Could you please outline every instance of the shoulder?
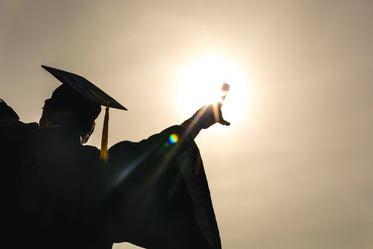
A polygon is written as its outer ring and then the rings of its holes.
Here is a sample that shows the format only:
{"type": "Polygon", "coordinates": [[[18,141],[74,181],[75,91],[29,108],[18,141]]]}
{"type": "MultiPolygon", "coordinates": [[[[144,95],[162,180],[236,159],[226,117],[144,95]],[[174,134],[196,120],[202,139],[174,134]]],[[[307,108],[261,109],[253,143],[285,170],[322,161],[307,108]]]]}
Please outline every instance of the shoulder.
{"type": "Polygon", "coordinates": [[[89,145],[85,145],[83,146],[82,146],[84,151],[97,153],[98,151],[99,153],[99,149],[97,147],[89,145]]]}
{"type": "Polygon", "coordinates": [[[81,148],[80,152],[81,156],[83,156],[84,161],[92,163],[95,162],[95,164],[100,164],[102,160],[99,159],[100,154],[100,150],[97,147],[89,145],[83,145],[85,146],[81,146],[81,148]]]}
{"type": "Polygon", "coordinates": [[[116,143],[116,144],[109,148],[109,152],[115,152],[119,150],[137,150],[139,146],[138,147],[139,143],[128,141],[123,141],[116,143]]]}
{"type": "Polygon", "coordinates": [[[0,126],[10,125],[17,122],[19,119],[19,117],[16,112],[1,99],[0,100],[0,126]]]}
{"type": "Polygon", "coordinates": [[[34,136],[38,133],[39,129],[39,127],[37,123],[24,123],[20,121],[16,121],[11,124],[0,126],[0,136],[3,141],[7,139],[11,140],[15,142],[19,142],[19,140],[26,140],[34,136]]]}
{"type": "Polygon", "coordinates": [[[128,141],[122,141],[118,143],[109,148],[109,161],[114,162],[118,161],[121,162],[124,160],[127,162],[129,162],[135,159],[142,151],[142,149],[139,143],[128,141]]]}
{"type": "Polygon", "coordinates": [[[37,123],[24,123],[19,120],[19,117],[16,112],[1,99],[0,100],[0,134],[3,136],[10,136],[14,138],[18,136],[24,136],[30,134],[32,134],[38,131],[39,127],[37,123]]]}

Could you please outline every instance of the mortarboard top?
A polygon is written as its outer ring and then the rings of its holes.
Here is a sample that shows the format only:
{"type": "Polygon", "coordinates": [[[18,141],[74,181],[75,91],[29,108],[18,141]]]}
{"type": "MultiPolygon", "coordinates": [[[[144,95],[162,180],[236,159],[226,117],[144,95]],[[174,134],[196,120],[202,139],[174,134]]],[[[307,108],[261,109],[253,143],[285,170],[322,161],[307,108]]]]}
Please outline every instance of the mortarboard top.
{"type": "Polygon", "coordinates": [[[81,95],[87,100],[97,104],[123,110],[127,110],[127,109],[99,88],[92,83],[86,79],[78,75],[68,72],[54,68],[43,65],[41,66],[50,73],[61,82],[68,85],[81,95]]]}
{"type": "Polygon", "coordinates": [[[43,65],[41,66],[50,73],[61,82],[69,86],[87,100],[100,105],[106,106],[105,113],[103,130],[102,135],[101,147],[100,158],[106,161],[108,160],[108,152],[107,148],[108,142],[108,129],[109,111],[109,107],[123,110],[127,110],[127,109],[107,94],[92,83],[86,79],[78,75],[68,72],[54,68],[43,65]]]}

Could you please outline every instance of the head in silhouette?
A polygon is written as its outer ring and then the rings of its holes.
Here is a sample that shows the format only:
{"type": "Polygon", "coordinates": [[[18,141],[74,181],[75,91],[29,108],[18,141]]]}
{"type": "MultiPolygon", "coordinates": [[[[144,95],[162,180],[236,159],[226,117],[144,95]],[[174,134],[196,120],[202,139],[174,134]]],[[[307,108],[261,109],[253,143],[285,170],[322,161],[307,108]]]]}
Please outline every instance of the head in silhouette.
{"type": "Polygon", "coordinates": [[[81,76],[58,69],[42,65],[43,68],[50,73],[62,83],[53,93],[51,98],[46,100],[43,109],[43,114],[39,122],[41,128],[52,127],[66,127],[78,129],[80,132],[83,143],[86,143],[94,128],[94,122],[101,110],[101,105],[106,106],[105,113],[103,133],[103,147],[105,152],[107,148],[107,143],[109,107],[125,110],[128,110],[99,88],[81,76]]]}
{"type": "Polygon", "coordinates": [[[80,131],[82,144],[83,143],[87,142],[94,129],[95,124],[95,120],[98,116],[101,110],[100,104],[95,103],[82,97],[82,95],[67,84],[61,84],[53,93],[51,98],[45,100],[42,116],[39,122],[40,128],[57,127],[64,127],[76,129],[80,131]]]}

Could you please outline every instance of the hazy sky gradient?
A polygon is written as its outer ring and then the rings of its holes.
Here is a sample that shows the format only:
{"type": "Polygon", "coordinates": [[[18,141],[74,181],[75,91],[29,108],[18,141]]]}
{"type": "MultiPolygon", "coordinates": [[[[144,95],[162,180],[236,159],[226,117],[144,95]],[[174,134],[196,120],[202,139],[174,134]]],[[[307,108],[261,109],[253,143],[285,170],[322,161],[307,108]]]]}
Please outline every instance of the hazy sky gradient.
{"type": "MultiPolygon", "coordinates": [[[[214,54],[233,62],[246,74],[250,98],[244,118],[228,127],[214,127],[201,133],[197,139],[205,165],[224,249],[332,249],[373,249],[373,110],[373,1],[282,0],[264,1],[214,1],[210,0],[166,1],[77,1],[3,0],[0,4],[0,96],[17,111],[24,122],[38,121],[44,101],[59,84],[39,66],[44,64],[81,74],[101,87],[128,108],[129,112],[111,111],[109,144],[124,140],[138,141],[171,125],[180,123],[190,115],[180,112],[177,91],[181,75],[187,66],[208,54],[214,54]]],[[[91,144],[99,146],[102,114],[91,144]]],[[[135,248],[126,243],[114,248],[135,248]]]]}

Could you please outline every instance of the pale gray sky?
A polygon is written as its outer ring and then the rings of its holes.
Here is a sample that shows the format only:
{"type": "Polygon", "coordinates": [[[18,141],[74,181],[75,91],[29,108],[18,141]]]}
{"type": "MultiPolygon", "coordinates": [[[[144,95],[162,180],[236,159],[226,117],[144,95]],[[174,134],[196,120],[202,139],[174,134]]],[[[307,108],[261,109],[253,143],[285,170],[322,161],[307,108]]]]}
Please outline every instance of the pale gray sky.
{"type": "MultiPolygon", "coordinates": [[[[59,84],[39,66],[43,64],[80,74],[104,89],[130,110],[126,112],[111,110],[109,143],[113,144],[121,140],[138,141],[171,125],[180,123],[193,113],[183,113],[178,102],[178,84],[185,68],[207,55],[212,54],[233,62],[247,78],[245,91],[250,91],[250,99],[243,103],[244,117],[229,127],[215,127],[201,133],[197,139],[204,161],[224,249],[290,249],[373,249],[373,111],[373,2],[360,0],[343,1],[311,0],[214,1],[210,0],[166,1],[98,1],[2,0],[0,4],[0,96],[17,111],[24,123],[39,120],[43,102],[59,84]]],[[[99,146],[101,117],[91,144],[99,146]]],[[[136,248],[127,244],[115,245],[117,249],[136,248]]],[[[190,96],[191,106],[196,101],[190,96]]],[[[226,112],[227,119],[232,113],[226,112]]]]}

